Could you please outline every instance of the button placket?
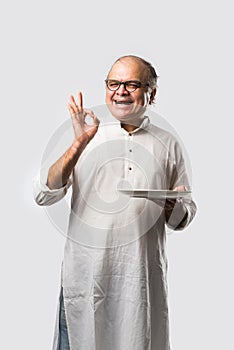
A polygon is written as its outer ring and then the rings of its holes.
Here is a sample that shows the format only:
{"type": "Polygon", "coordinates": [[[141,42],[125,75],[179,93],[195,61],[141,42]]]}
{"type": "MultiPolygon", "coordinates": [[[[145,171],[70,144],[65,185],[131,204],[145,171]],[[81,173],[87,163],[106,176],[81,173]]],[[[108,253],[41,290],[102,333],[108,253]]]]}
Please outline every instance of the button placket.
{"type": "Polygon", "coordinates": [[[128,136],[128,147],[129,155],[128,159],[129,157],[128,171],[131,172],[132,170],[132,155],[133,137],[132,133],[129,133],[128,136]]]}

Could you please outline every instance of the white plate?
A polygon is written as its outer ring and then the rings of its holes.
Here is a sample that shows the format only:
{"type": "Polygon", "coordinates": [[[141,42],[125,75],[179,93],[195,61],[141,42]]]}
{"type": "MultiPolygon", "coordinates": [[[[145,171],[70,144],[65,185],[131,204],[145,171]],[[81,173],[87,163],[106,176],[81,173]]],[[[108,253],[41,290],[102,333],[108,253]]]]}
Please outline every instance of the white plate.
{"type": "Polygon", "coordinates": [[[131,197],[138,197],[160,199],[172,198],[173,199],[180,198],[188,196],[191,192],[192,191],[183,191],[163,190],[155,190],[135,189],[118,189],[118,191],[122,193],[131,197]]]}

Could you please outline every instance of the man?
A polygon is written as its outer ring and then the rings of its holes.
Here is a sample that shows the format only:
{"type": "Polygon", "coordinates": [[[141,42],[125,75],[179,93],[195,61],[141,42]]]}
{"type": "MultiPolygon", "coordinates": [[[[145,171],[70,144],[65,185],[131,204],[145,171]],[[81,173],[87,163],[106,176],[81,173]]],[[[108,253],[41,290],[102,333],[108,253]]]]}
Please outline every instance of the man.
{"type": "Polygon", "coordinates": [[[153,103],[156,93],[157,74],[151,64],[139,57],[130,55],[119,58],[112,66],[106,80],[106,104],[113,118],[113,123],[101,124],[93,112],[84,108],[80,91],[76,99],[72,95],[68,105],[75,137],[69,148],[49,169],[46,184],[39,180],[35,182],[35,199],[39,205],[50,205],[62,199],[71,183],[73,188],[69,225],[62,270],[62,282],[58,316],[53,350],[65,349],[82,350],[169,350],[167,287],[167,258],[165,252],[166,235],[165,225],[177,230],[182,229],[190,223],[196,213],[196,207],[191,197],[175,198],[151,198],[147,196],[129,197],[123,195],[124,189],[143,189],[164,190],[185,191],[189,186],[183,155],[180,146],[174,136],[150,123],[149,118],[145,115],[147,107],[153,103]],[[86,118],[91,116],[93,123],[86,123],[86,118]]]}

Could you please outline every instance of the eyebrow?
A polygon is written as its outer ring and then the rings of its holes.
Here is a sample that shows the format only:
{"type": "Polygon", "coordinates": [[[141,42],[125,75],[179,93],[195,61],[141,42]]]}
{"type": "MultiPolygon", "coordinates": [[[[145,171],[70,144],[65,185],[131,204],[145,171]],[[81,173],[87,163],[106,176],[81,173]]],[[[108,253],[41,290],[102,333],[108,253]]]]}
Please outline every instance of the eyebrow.
{"type": "Polygon", "coordinates": [[[110,81],[125,82],[139,83],[142,81],[138,80],[133,80],[135,79],[131,80],[133,79],[129,80],[121,81],[117,79],[106,79],[110,81]]]}

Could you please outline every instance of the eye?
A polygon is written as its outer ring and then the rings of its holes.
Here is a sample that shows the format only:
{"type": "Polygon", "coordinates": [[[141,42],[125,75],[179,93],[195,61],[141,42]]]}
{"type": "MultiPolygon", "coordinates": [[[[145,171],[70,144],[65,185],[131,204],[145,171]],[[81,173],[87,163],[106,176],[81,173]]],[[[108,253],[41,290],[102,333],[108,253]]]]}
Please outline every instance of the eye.
{"type": "Polygon", "coordinates": [[[128,81],[130,82],[126,82],[126,84],[127,88],[131,90],[135,90],[141,86],[141,84],[142,83],[138,82],[128,81]]]}
{"type": "Polygon", "coordinates": [[[117,81],[108,81],[108,87],[113,88],[117,88],[119,86],[119,82],[117,81]]]}
{"type": "Polygon", "coordinates": [[[127,83],[127,85],[126,83],[127,87],[132,88],[137,88],[138,86],[138,84],[134,83],[127,83]]]}

